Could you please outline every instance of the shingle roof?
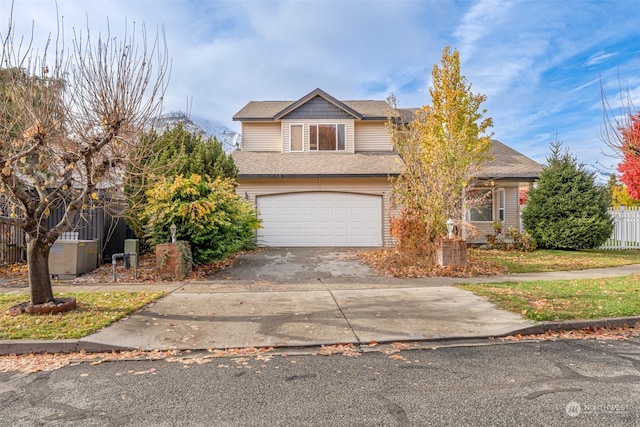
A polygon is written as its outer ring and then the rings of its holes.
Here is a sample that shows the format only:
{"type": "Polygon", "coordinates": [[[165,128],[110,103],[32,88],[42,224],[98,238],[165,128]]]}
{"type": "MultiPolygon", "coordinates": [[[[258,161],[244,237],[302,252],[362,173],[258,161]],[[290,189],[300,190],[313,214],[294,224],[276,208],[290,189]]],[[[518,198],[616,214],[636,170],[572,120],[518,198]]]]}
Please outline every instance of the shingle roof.
{"type": "Polygon", "coordinates": [[[317,96],[319,96],[351,114],[358,119],[367,120],[386,120],[390,112],[390,106],[386,101],[378,100],[363,100],[339,101],[326,93],[320,89],[315,90],[296,101],[251,101],[237,113],[233,117],[233,121],[272,121],[278,119],[317,96]]]}
{"type": "Polygon", "coordinates": [[[251,101],[232,117],[234,121],[267,120],[273,120],[276,114],[294,103],[294,101],[251,101]]]}
{"type": "Polygon", "coordinates": [[[508,179],[512,180],[521,179],[538,179],[543,166],[497,140],[492,140],[492,146],[489,152],[493,159],[484,164],[478,177],[481,179],[508,179]]]}
{"type": "MultiPolygon", "coordinates": [[[[317,152],[286,153],[271,152],[237,151],[231,154],[239,170],[239,178],[258,177],[266,178],[291,177],[366,177],[398,175],[402,168],[402,163],[399,156],[394,152],[356,153],[317,152]]],[[[538,178],[542,169],[541,165],[498,141],[493,140],[490,152],[492,160],[486,162],[477,178],[482,179],[528,180],[538,178]]]]}
{"type": "Polygon", "coordinates": [[[238,168],[240,178],[259,177],[267,178],[284,177],[359,177],[367,177],[397,175],[402,167],[399,156],[395,152],[373,153],[361,153],[311,152],[291,153],[269,152],[235,151],[232,155],[234,161],[238,168]]]}

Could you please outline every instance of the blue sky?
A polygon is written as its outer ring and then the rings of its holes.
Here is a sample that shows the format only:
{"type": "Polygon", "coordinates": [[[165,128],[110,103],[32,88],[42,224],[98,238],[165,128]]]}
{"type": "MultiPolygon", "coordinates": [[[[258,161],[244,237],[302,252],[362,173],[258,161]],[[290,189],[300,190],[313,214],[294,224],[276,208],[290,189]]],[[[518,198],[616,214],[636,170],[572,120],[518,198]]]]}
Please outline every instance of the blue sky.
{"type": "MultiPolygon", "coordinates": [[[[471,84],[473,91],[487,95],[487,115],[494,119],[494,137],[543,164],[549,151],[549,143],[558,138],[581,162],[611,172],[619,160],[610,157],[600,137],[602,122],[601,87],[616,106],[620,85],[630,93],[636,105],[640,105],[640,6],[639,1],[502,1],[492,0],[470,1],[306,1],[58,0],[58,9],[68,36],[71,28],[86,29],[87,19],[93,33],[104,31],[108,18],[112,34],[119,34],[125,21],[145,24],[149,33],[164,25],[173,66],[165,103],[165,111],[190,109],[191,115],[219,122],[239,132],[239,125],[230,118],[250,100],[296,100],[318,87],[339,99],[384,99],[393,92],[402,107],[417,107],[430,103],[428,91],[433,64],[439,63],[444,45],[460,50],[463,73],[471,84]]],[[[14,16],[19,34],[28,33],[33,22],[37,44],[55,28],[56,7],[54,0],[16,0],[14,16]]],[[[0,0],[0,32],[5,33],[10,1],[0,0]]]]}

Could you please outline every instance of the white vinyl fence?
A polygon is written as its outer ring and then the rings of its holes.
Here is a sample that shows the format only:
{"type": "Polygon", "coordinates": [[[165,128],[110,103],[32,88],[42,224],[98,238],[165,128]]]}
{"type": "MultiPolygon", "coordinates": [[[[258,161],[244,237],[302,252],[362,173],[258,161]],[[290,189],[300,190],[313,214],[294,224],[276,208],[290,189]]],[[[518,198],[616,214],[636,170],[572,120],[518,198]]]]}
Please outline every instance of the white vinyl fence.
{"type": "Polygon", "coordinates": [[[626,207],[622,206],[619,208],[610,208],[608,211],[613,219],[614,225],[614,229],[611,237],[601,247],[601,249],[640,249],[640,208],[636,207],[626,207]]]}

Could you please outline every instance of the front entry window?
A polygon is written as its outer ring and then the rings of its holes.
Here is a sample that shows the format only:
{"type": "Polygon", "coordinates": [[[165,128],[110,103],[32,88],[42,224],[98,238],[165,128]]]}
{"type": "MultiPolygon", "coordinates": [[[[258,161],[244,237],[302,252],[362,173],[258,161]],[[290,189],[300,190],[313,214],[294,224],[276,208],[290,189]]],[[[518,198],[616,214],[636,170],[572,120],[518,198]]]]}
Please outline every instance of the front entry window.
{"type": "Polygon", "coordinates": [[[493,221],[493,190],[477,190],[470,193],[474,206],[470,207],[468,212],[470,221],[487,222],[493,221]]]}

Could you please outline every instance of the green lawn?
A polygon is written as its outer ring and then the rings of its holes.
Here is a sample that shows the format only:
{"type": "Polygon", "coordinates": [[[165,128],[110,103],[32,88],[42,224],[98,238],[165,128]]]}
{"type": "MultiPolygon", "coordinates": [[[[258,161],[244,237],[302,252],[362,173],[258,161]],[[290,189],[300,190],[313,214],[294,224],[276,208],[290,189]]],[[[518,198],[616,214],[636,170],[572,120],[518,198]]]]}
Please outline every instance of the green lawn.
{"type": "Polygon", "coordinates": [[[463,284],[460,288],[469,290],[490,300],[503,309],[520,314],[524,317],[537,321],[555,321],[575,319],[591,319],[609,317],[619,317],[640,315],[640,275],[631,275],[616,278],[550,281],[537,281],[517,283],[463,284]]]}
{"type": "Polygon", "coordinates": [[[80,338],[89,335],[110,324],[140,309],[146,305],[164,296],[166,292],[97,292],[93,293],[58,293],[55,297],[75,297],[78,305],[76,309],[67,313],[36,315],[9,316],[6,310],[15,305],[29,300],[29,296],[25,294],[0,294],[0,339],[63,339],[80,338]]]}
{"type": "Polygon", "coordinates": [[[546,250],[537,250],[533,252],[525,252],[490,250],[471,249],[469,255],[478,259],[506,267],[510,273],[524,273],[558,271],[575,270],[619,266],[640,263],[640,250],[594,250],[572,251],[546,250]]]}

